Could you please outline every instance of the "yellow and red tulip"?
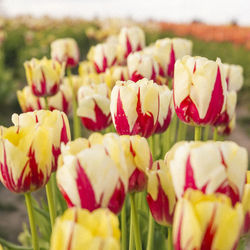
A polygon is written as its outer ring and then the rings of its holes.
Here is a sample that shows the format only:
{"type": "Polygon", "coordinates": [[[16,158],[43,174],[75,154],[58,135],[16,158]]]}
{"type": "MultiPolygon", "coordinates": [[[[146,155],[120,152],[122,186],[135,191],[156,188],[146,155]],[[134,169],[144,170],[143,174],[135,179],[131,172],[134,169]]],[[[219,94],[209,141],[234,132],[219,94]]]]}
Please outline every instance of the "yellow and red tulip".
{"type": "Polygon", "coordinates": [[[81,249],[96,250],[120,250],[120,238],[119,221],[117,217],[107,209],[99,209],[91,213],[87,210],[79,208],[71,208],[66,210],[62,216],[57,219],[54,227],[52,232],[51,241],[51,245],[50,250],[77,250],[81,249]]]}
{"type": "Polygon", "coordinates": [[[127,66],[113,66],[111,69],[111,73],[113,82],[115,83],[115,82],[120,80],[121,81],[125,81],[129,80],[128,70],[127,66]]]}
{"type": "Polygon", "coordinates": [[[39,60],[34,58],[31,60],[24,63],[25,70],[28,83],[31,87],[32,91],[33,94],[40,97],[43,96],[50,96],[54,95],[59,91],[59,87],[62,82],[64,75],[65,68],[64,64],[61,64],[55,60],[47,59],[45,56],[43,59],[39,60]]]}
{"type": "Polygon", "coordinates": [[[111,93],[111,101],[110,108],[113,122],[115,127],[118,134],[123,135],[140,135],[146,137],[148,137],[154,133],[157,124],[159,112],[159,105],[160,107],[159,98],[159,92],[158,85],[152,81],[146,79],[142,79],[136,83],[132,81],[122,82],[117,82],[113,89],[111,93]]]}
{"type": "Polygon", "coordinates": [[[85,60],[87,61],[81,61],[83,62],[79,63],[79,66],[78,71],[80,76],[84,76],[89,74],[96,73],[95,67],[93,62],[89,61],[85,60]]]}
{"type": "Polygon", "coordinates": [[[180,120],[191,125],[212,125],[218,117],[224,110],[226,98],[226,82],[222,65],[219,59],[212,61],[202,57],[196,57],[184,56],[181,60],[177,60],[175,64],[173,91],[173,95],[175,110],[180,120]]]}
{"type": "Polygon", "coordinates": [[[244,211],[244,218],[245,216],[244,223],[244,227],[243,232],[244,234],[249,233],[250,233],[250,171],[247,171],[247,181],[244,188],[244,192],[242,202],[243,207],[244,211]]]}

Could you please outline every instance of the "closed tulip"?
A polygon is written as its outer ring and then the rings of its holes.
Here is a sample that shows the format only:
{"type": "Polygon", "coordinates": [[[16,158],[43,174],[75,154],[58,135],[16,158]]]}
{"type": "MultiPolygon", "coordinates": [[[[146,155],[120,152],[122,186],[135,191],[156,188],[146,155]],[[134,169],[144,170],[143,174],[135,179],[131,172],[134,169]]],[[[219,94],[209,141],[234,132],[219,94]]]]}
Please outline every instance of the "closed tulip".
{"type": "Polygon", "coordinates": [[[158,85],[152,81],[146,79],[142,79],[136,83],[132,81],[122,82],[117,82],[111,93],[111,101],[110,108],[113,122],[115,127],[118,134],[123,135],[135,135],[137,134],[146,137],[148,137],[154,133],[157,124],[159,112],[159,92],[158,85]]]}
{"type": "Polygon", "coordinates": [[[211,125],[224,110],[226,98],[226,83],[224,73],[221,62],[218,58],[216,62],[200,57],[196,57],[184,56],[181,60],[177,60],[175,64],[173,95],[175,110],[180,120],[191,125],[211,125]]]}
{"type": "Polygon", "coordinates": [[[110,111],[110,95],[108,87],[104,82],[100,84],[93,84],[86,86],[82,86],[78,91],[78,105],[77,114],[81,119],[84,126],[88,129],[94,131],[99,131],[108,127],[112,122],[110,111]]]}
{"type": "Polygon", "coordinates": [[[195,249],[206,250],[215,250],[219,249],[228,250],[232,250],[236,249],[239,239],[243,224],[243,212],[242,205],[238,203],[234,208],[232,206],[229,198],[223,195],[203,195],[200,191],[188,190],[185,194],[183,198],[178,201],[175,211],[173,227],[173,238],[175,250],[191,250],[195,249]]]}
{"type": "Polygon", "coordinates": [[[69,207],[75,206],[88,209],[90,212],[98,208],[108,208],[115,213],[119,213],[122,207],[125,197],[127,189],[128,181],[126,165],[120,139],[116,134],[107,134],[103,136],[97,133],[95,133],[90,136],[89,140],[80,138],[67,144],[66,146],[62,147],[62,153],[59,159],[59,167],[57,171],[57,180],[58,186],[64,197],[69,207]]]}
{"type": "Polygon", "coordinates": [[[39,60],[34,58],[31,60],[24,63],[25,70],[28,83],[31,87],[32,91],[33,94],[40,97],[41,96],[50,96],[54,95],[59,91],[59,87],[62,82],[64,74],[64,64],[61,65],[61,64],[54,60],[50,60],[44,57],[43,59],[39,60]]]}
{"type": "Polygon", "coordinates": [[[209,141],[207,142],[180,142],[174,145],[170,151],[165,155],[165,161],[170,169],[175,191],[178,198],[180,198],[188,188],[197,189],[206,194],[217,193],[222,193],[228,195],[231,199],[233,204],[242,200],[242,198],[248,162],[247,161],[247,152],[245,148],[239,146],[235,143],[230,141],[220,142],[209,141]]]}
{"type": "Polygon", "coordinates": [[[51,243],[50,250],[78,250],[82,249],[95,250],[120,250],[120,238],[119,221],[117,217],[112,213],[108,210],[104,209],[99,209],[91,213],[87,210],[78,208],[71,208],[66,210],[62,216],[57,219],[51,235],[51,243]]]}
{"type": "Polygon", "coordinates": [[[149,169],[147,174],[148,176],[147,199],[148,204],[152,215],[155,220],[160,224],[166,226],[172,225],[173,221],[174,211],[176,203],[176,197],[169,169],[162,159],[158,161],[154,162],[153,166],[149,169]]]}
{"type": "Polygon", "coordinates": [[[70,38],[64,38],[62,39],[58,39],[52,42],[51,45],[51,57],[61,63],[65,63],[66,65],[66,67],[75,67],[78,63],[80,58],[80,54],[79,49],[77,43],[74,39],[70,38]]]}
{"type": "Polygon", "coordinates": [[[121,136],[121,140],[125,157],[127,167],[128,171],[128,176],[129,180],[128,189],[129,192],[138,192],[143,191],[146,187],[147,182],[147,178],[146,173],[147,169],[151,168],[152,164],[152,157],[150,149],[147,140],[143,137],[137,136],[139,135],[134,136],[130,136],[124,135],[125,136],[121,136]]]}
{"type": "Polygon", "coordinates": [[[244,234],[249,233],[250,233],[250,171],[247,171],[247,181],[244,188],[244,193],[242,201],[244,212],[244,225],[243,232],[244,234]]]}
{"type": "Polygon", "coordinates": [[[58,156],[60,155],[61,151],[60,149],[61,143],[67,143],[71,139],[69,123],[67,116],[64,113],[57,110],[52,111],[44,110],[30,112],[24,113],[19,115],[15,114],[12,115],[12,121],[15,126],[21,127],[25,127],[28,125],[35,126],[37,125],[43,127],[47,127],[51,132],[50,138],[51,138],[52,147],[51,151],[53,156],[52,159],[52,171],[56,171],[57,167],[58,156]]]}

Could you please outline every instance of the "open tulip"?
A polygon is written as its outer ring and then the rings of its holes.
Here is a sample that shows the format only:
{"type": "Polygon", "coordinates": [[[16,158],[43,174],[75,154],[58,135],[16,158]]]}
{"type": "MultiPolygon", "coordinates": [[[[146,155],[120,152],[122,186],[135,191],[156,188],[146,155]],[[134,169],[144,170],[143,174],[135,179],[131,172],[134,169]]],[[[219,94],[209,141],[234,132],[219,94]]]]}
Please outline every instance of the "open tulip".
{"type": "Polygon", "coordinates": [[[132,81],[136,82],[141,79],[146,78],[150,80],[156,81],[159,72],[157,63],[154,61],[153,57],[150,56],[142,53],[143,52],[136,52],[129,55],[127,60],[127,64],[129,76],[132,81]]]}
{"type": "Polygon", "coordinates": [[[57,168],[57,163],[58,157],[62,151],[60,149],[61,143],[66,143],[71,139],[69,123],[67,116],[64,113],[57,110],[52,111],[44,110],[40,110],[38,111],[24,113],[19,115],[15,114],[12,115],[12,121],[14,125],[21,128],[28,126],[26,125],[34,126],[38,125],[39,126],[48,128],[51,132],[50,138],[51,138],[52,147],[51,151],[53,155],[52,160],[52,171],[55,171],[57,168]]]}
{"type": "Polygon", "coordinates": [[[175,211],[173,227],[173,232],[174,250],[191,250],[195,249],[206,250],[214,250],[219,249],[228,250],[232,250],[236,249],[239,239],[243,224],[243,212],[242,205],[238,203],[234,208],[232,206],[229,198],[223,195],[205,195],[198,191],[189,189],[185,194],[183,198],[178,201],[175,211]]]}
{"type": "Polygon", "coordinates": [[[123,135],[135,135],[137,134],[146,137],[148,137],[154,133],[157,124],[159,112],[159,92],[158,85],[152,81],[146,79],[142,79],[136,83],[132,81],[122,82],[117,82],[113,89],[111,93],[111,101],[110,108],[113,122],[115,127],[118,134],[123,135]]]}
{"type": "Polygon", "coordinates": [[[237,202],[241,201],[243,193],[246,176],[246,172],[248,163],[247,156],[247,152],[245,148],[239,146],[235,143],[230,141],[220,142],[209,141],[207,142],[180,142],[174,145],[170,151],[165,155],[165,161],[170,169],[175,191],[178,198],[180,198],[188,188],[197,189],[207,194],[216,193],[221,193],[225,194],[231,198],[233,205],[237,202]]]}
{"type": "Polygon", "coordinates": [[[226,98],[226,83],[224,73],[220,59],[217,59],[216,62],[200,57],[196,57],[184,56],[181,60],[177,60],[175,64],[173,91],[173,95],[175,110],[180,120],[191,125],[211,125],[224,110],[226,98]]]}
{"type": "Polygon", "coordinates": [[[59,87],[62,82],[64,74],[64,64],[61,65],[60,63],[55,60],[50,60],[44,57],[43,59],[39,60],[34,58],[31,60],[24,63],[25,70],[28,83],[31,87],[32,91],[33,94],[37,96],[50,96],[54,95],[59,91],[59,87]]]}
{"type": "Polygon", "coordinates": [[[62,147],[62,153],[59,159],[59,167],[57,171],[57,180],[58,186],[64,197],[69,207],[75,206],[88,209],[90,212],[101,207],[108,208],[115,213],[119,213],[122,207],[125,197],[127,189],[128,181],[126,165],[123,151],[119,136],[115,134],[107,134],[103,136],[97,133],[95,133],[90,136],[89,140],[80,138],[67,144],[66,146],[62,147]]]}
{"type": "Polygon", "coordinates": [[[51,245],[50,250],[77,250],[81,249],[96,250],[120,250],[120,238],[119,221],[117,217],[112,213],[108,210],[104,209],[99,209],[91,213],[87,210],[79,208],[71,208],[66,210],[62,216],[58,218],[52,232],[51,241],[51,245]]]}
{"type": "Polygon", "coordinates": [[[79,49],[77,43],[74,39],[70,38],[65,38],[61,39],[58,39],[52,42],[51,45],[51,57],[61,63],[65,63],[66,65],[66,67],[74,67],[79,63],[80,55],[79,49]]]}
{"type": "Polygon", "coordinates": [[[128,171],[128,176],[129,180],[128,189],[129,192],[138,192],[143,191],[146,187],[147,182],[147,178],[146,173],[147,169],[151,168],[152,164],[152,157],[148,143],[146,139],[137,135],[135,136],[129,136],[125,135],[120,137],[122,143],[123,149],[125,156],[126,163],[128,171]]]}
{"type": "Polygon", "coordinates": [[[93,84],[86,86],[82,86],[78,91],[78,105],[77,114],[81,119],[84,126],[88,129],[94,131],[99,131],[108,127],[112,122],[110,111],[110,92],[105,82],[100,84],[93,84]]]}
{"type": "Polygon", "coordinates": [[[250,171],[248,171],[247,174],[247,183],[245,185],[244,189],[244,193],[242,201],[244,212],[245,217],[244,222],[244,226],[243,233],[250,233],[250,171]]]}
{"type": "Polygon", "coordinates": [[[155,161],[153,165],[148,171],[147,174],[148,175],[147,200],[151,213],[154,219],[160,224],[166,226],[172,225],[173,221],[174,211],[176,203],[176,197],[171,177],[170,172],[163,160],[155,161]]]}
{"type": "Polygon", "coordinates": [[[242,66],[238,65],[223,64],[223,67],[225,74],[227,85],[229,91],[238,91],[242,88],[243,82],[243,70],[242,66]]]}

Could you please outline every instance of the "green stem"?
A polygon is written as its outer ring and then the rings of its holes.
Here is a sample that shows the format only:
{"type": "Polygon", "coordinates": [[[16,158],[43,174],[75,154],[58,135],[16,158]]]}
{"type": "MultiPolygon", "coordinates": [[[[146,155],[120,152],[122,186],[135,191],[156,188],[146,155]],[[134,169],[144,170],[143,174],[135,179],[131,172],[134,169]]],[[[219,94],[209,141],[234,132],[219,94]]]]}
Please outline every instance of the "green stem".
{"type": "Polygon", "coordinates": [[[167,250],[173,250],[172,237],[172,227],[168,227],[168,233],[167,246],[167,250]]]}
{"type": "Polygon", "coordinates": [[[31,199],[31,194],[29,193],[25,193],[24,196],[25,196],[25,200],[28,214],[30,224],[30,228],[32,237],[32,245],[34,250],[39,250],[39,244],[37,232],[35,222],[34,213],[32,204],[31,199]]]}
{"type": "Polygon", "coordinates": [[[133,227],[133,233],[135,242],[136,250],[142,250],[141,240],[139,228],[137,213],[135,205],[135,193],[130,193],[129,196],[130,196],[131,212],[132,221],[133,227]]]}
{"type": "Polygon", "coordinates": [[[241,238],[238,243],[237,250],[245,250],[245,240],[246,242],[245,238],[241,238]]]}
{"type": "Polygon", "coordinates": [[[203,140],[206,141],[207,141],[209,137],[210,127],[209,125],[205,127],[203,136],[203,140]]]}
{"type": "Polygon", "coordinates": [[[217,127],[214,127],[213,136],[213,140],[215,141],[219,140],[218,139],[217,127]]]}
{"type": "Polygon", "coordinates": [[[153,161],[155,160],[154,155],[155,154],[154,149],[154,139],[152,135],[151,137],[149,137],[148,141],[149,139],[149,144],[152,155],[153,161]]]}
{"type": "Polygon", "coordinates": [[[195,126],[195,138],[194,136],[195,141],[197,141],[201,140],[201,135],[202,127],[198,126],[195,126]]]}
{"type": "Polygon", "coordinates": [[[151,214],[151,212],[149,212],[149,224],[148,229],[149,227],[148,231],[147,246],[146,250],[151,250],[153,245],[154,235],[154,224],[155,226],[154,220],[151,214]]]}
{"type": "Polygon", "coordinates": [[[175,143],[176,139],[177,122],[178,121],[177,119],[177,115],[173,115],[175,116],[172,118],[172,123],[170,124],[171,130],[170,137],[171,135],[171,145],[173,145],[175,143]]]}
{"type": "Polygon", "coordinates": [[[15,250],[33,250],[33,247],[29,247],[21,246],[14,244],[11,242],[5,240],[1,238],[0,239],[0,244],[8,249],[15,250]]]}
{"type": "Polygon", "coordinates": [[[45,110],[49,110],[48,99],[48,97],[46,96],[44,97],[45,103],[45,110]]]}
{"type": "Polygon", "coordinates": [[[131,214],[130,215],[130,230],[129,245],[129,250],[134,250],[134,245],[133,230],[133,220],[131,214]]]}
{"type": "Polygon", "coordinates": [[[178,128],[178,132],[177,141],[180,141],[186,139],[184,138],[185,136],[186,131],[185,133],[186,125],[184,123],[179,120],[178,122],[179,124],[178,128]]]}
{"type": "Polygon", "coordinates": [[[51,227],[53,230],[53,226],[55,221],[56,215],[55,210],[55,206],[53,197],[52,180],[51,178],[48,183],[46,185],[46,192],[48,204],[49,211],[50,217],[51,227]]]}
{"type": "Polygon", "coordinates": [[[67,74],[71,88],[72,92],[73,106],[73,123],[74,139],[79,138],[81,135],[81,130],[80,121],[77,115],[77,97],[74,92],[72,76],[70,67],[68,67],[67,70],[67,74]]]}
{"type": "Polygon", "coordinates": [[[121,213],[121,233],[122,247],[121,249],[123,250],[127,250],[127,229],[126,212],[126,200],[125,200],[121,213]]]}

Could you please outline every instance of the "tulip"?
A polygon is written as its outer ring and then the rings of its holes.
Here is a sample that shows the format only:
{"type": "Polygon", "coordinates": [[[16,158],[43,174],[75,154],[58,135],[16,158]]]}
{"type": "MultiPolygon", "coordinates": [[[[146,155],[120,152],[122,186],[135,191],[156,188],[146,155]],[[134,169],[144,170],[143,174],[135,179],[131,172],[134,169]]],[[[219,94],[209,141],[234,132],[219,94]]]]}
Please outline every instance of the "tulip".
{"type": "Polygon", "coordinates": [[[33,94],[40,97],[41,96],[50,96],[54,95],[59,91],[59,87],[62,82],[62,81],[64,74],[64,64],[61,65],[61,64],[54,60],[50,60],[45,57],[43,59],[39,60],[34,58],[31,60],[24,63],[25,70],[28,83],[31,87],[32,91],[33,94]]]}
{"type": "Polygon", "coordinates": [[[120,212],[124,201],[127,189],[128,181],[126,165],[120,139],[116,134],[107,134],[103,136],[97,133],[95,133],[90,136],[89,140],[80,138],[67,144],[68,145],[62,147],[62,153],[59,159],[59,167],[57,171],[57,180],[58,186],[66,201],[69,207],[75,206],[88,209],[90,212],[98,208],[108,208],[116,214],[120,212]]]}
{"type": "Polygon", "coordinates": [[[84,77],[77,75],[73,75],[71,76],[71,80],[70,82],[69,77],[64,77],[63,82],[63,84],[70,86],[71,86],[72,83],[72,87],[75,97],[77,94],[78,90],[81,86],[89,84],[88,83],[87,81],[86,83],[85,77],[84,77]]]}
{"type": "Polygon", "coordinates": [[[95,67],[97,73],[101,73],[106,71],[106,69],[112,66],[116,63],[117,59],[117,47],[115,44],[111,43],[101,43],[103,44],[99,44],[94,47],[91,47],[87,57],[90,61],[92,61],[95,67]]]}
{"type": "Polygon", "coordinates": [[[135,26],[133,27],[125,27],[121,29],[119,36],[119,42],[121,53],[121,58],[124,59],[122,58],[126,59],[130,53],[131,53],[142,50],[145,46],[145,36],[144,31],[140,28],[135,26]]]}
{"type": "Polygon", "coordinates": [[[114,82],[115,84],[115,82],[120,80],[121,81],[125,81],[129,80],[128,70],[127,66],[114,66],[111,70],[112,79],[114,82]]]}
{"type": "Polygon", "coordinates": [[[222,66],[219,58],[216,62],[200,57],[196,57],[184,56],[181,60],[177,60],[175,64],[173,95],[175,110],[180,120],[191,125],[211,125],[224,110],[226,98],[226,83],[222,66]]]}
{"type": "Polygon", "coordinates": [[[242,205],[238,203],[234,208],[232,206],[229,198],[223,195],[203,195],[200,191],[188,190],[185,194],[183,198],[178,201],[175,211],[173,227],[173,232],[174,250],[191,250],[196,249],[205,250],[216,250],[214,249],[232,250],[236,249],[243,223],[243,212],[242,205]]]}
{"type": "Polygon", "coordinates": [[[45,106],[45,102],[43,98],[42,97],[38,97],[32,94],[32,90],[31,90],[30,86],[27,86],[22,89],[17,91],[17,96],[19,104],[21,108],[22,112],[31,112],[31,111],[43,109],[45,106]]]}
{"type": "Polygon", "coordinates": [[[184,193],[188,188],[197,189],[206,194],[217,193],[221,193],[225,194],[231,198],[233,204],[242,200],[242,198],[247,167],[247,152],[245,148],[239,146],[235,143],[230,141],[220,142],[209,141],[207,142],[198,142],[180,142],[174,145],[170,151],[165,155],[165,161],[169,167],[171,174],[176,194],[178,198],[181,198],[184,193]]]}
{"type": "Polygon", "coordinates": [[[78,208],[71,208],[66,210],[62,216],[58,218],[52,232],[51,241],[51,245],[50,250],[77,250],[81,249],[96,250],[120,250],[120,239],[119,220],[114,214],[109,211],[105,209],[99,209],[91,213],[87,210],[78,208]]]}
{"type": "Polygon", "coordinates": [[[163,85],[158,87],[159,88],[160,98],[159,115],[156,128],[155,133],[163,133],[168,127],[170,123],[174,110],[172,97],[172,93],[167,86],[163,85]]]}
{"type": "Polygon", "coordinates": [[[236,115],[234,114],[232,118],[227,124],[218,126],[217,129],[218,133],[222,135],[230,135],[234,129],[235,128],[236,120],[236,115]]]}
{"type": "Polygon", "coordinates": [[[243,78],[243,67],[239,65],[237,65],[223,64],[223,67],[225,74],[227,85],[229,91],[239,91],[242,87],[244,79],[243,78]]]}
{"type": "Polygon", "coordinates": [[[149,169],[147,175],[148,175],[147,200],[151,213],[154,219],[160,224],[166,226],[172,225],[175,206],[176,204],[176,197],[169,169],[166,165],[163,160],[159,160],[154,163],[151,169],[149,169]]]}
{"type": "Polygon", "coordinates": [[[100,84],[93,84],[86,86],[82,86],[78,91],[78,103],[79,105],[77,110],[77,114],[81,119],[84,126],[88,129],[94,131],[99,131],[108,127],[112,122],[110,111],[110,107],[109,90],[105,82],[100,84]]]}
{"type": "Polygon", "coordinates": [[[96,73],[95,66],[93,63],[94,62],[88,61],[82,61],[79,65],[78,72],[79,70],[79,75],[82,76],[88,75],[89,74],[96,73]]]}
{"type": "Polygon", "coordinates": [[[154,59],[159,63],[159,71],[161,76],[166,77],[168,77],[167,76],[172,78],[174,74],[174,65],[177,59],[181,59],[183,56],[192,54],[192,43],[190,40],[179,38],[175,38],[171,39],[169,38],[165,38],[156,41],[154,46],[153,47],[152,51],[154,59]]]}
{"type": "Polygon", "coordinates": [[[244,215],[245,219],[244,220],[244,224],[243,233],[249,233],[250,231],[250,171],[247,171],[247,183],[245,185],[244,189],[244,193],[242,201],[244,211],[244,215]]]}
{"type": "Polygon", "coordinates": [[[51,111],[45,110],[36,111],[25,113],[19,115],[15,114],[12,115],[12,121],[14,125],[20,128],[25,127],[28,125],[33,126],[39,126],[48,128],[51,132],[50,138],[51,138],[52,147],[51,151],[53,156],[52,159],[52,171],[56,171],[57,167],[58,156],[60,155],[61,151],[60,149],[61,143],[67,143],[71,139],[69,123],[67,116],[64,113],[57,110],[51,111]]]}
{"type": "Polygon", "coordinates": [[[51,132],[47,127],[43,126],[36,127],[36,126],[29,125],[24,127],[14,126],[8,128],[0,127],[0,180],[6,188],[15,193],[32,192],[44,186],[48,181],[51,174],[52,166],[51,167],[52,157],[51,150],[52,152],[51,132]]]}
{"type": "Polygon", "coordinates": [[[80,54],[79,49],[77,43],[74,39],[70,38],[64,38],[62,39],[58,39],[52,42],[51,45],[51,58],[52,58],[60,62],[61,63],[65,62],[66,63],[66,67],[75,67],[78,63],[80,58],[80,54]]]}
{"type": "Polygon", "coordinates": [[[137,135],[133,136],[129,136],[125,135],[121,136],[121,140],[125,157],[128,173],[129,180],[128,189],[129,192],[138,192],[143,191],[146,187],[147,182],[147,178],[146,173],[147,169],[151,168],[152,164],[152,157],[149,146],[146,139],[137,135]]]}
{"type": "Polygon", "coordinates": [[[148,137],[154,133],[157,124],[159,112],[159,92],[158,85],[152,81],[146,79],[142,79],[136,83],[132,81],[122,82],[117,82],[111,93],[111,101],[110,108],[113,122],[118,134],[123,135],[135,135],[137,134],[146,137],[148,137]]]}
{"type": "Polygon", "coordinates": [[[141,79],[146,78],[150,80],[156,81],[156,79],[158,75],[158,66],[157,64],[151,56],[144,54],[141,53],[143,52],[137,52],[129,55],[127,59],[127,63],[129,76],[132,81],[136,82],[141,79]]]}

